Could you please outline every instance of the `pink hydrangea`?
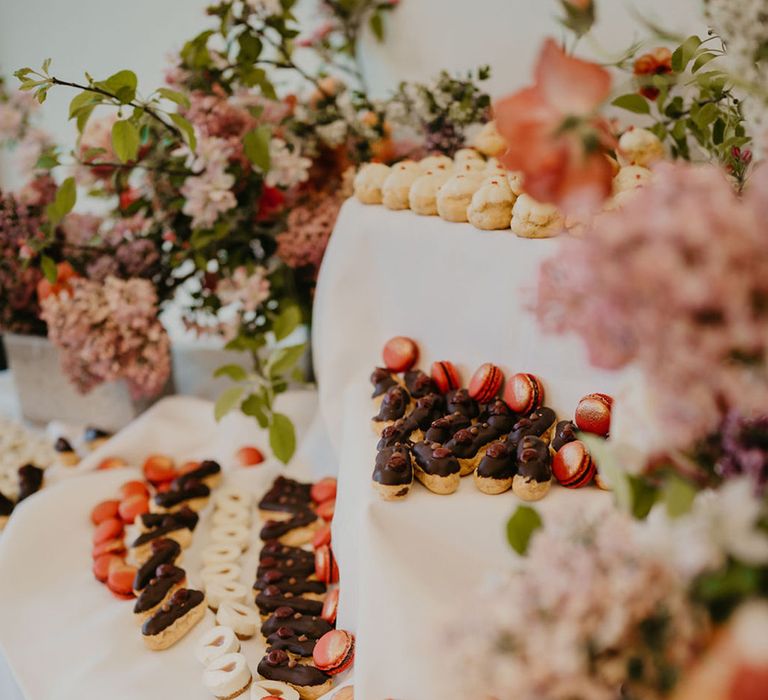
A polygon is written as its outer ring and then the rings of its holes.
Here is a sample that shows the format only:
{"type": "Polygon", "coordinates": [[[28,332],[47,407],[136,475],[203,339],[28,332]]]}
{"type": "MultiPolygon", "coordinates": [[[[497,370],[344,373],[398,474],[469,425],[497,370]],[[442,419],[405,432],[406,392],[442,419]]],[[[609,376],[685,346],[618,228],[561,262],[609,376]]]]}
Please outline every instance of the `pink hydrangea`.
{"type": "Polygon", "coordinates": [[[236,269],[230,277],[219,281],[216,287],[216,293],[224,305],[237,304],[245,311],[252,312],[270,298],[270,282],[266,275],[266,270],[259,266],[251,272],[242,266],[236,269]]]}
{"type": "Polygon", "coordinates": [[[594,365],[615,369],[635,362],[641,367],[654,394],[667,445],[682,448],[716,427],[725,410],[733,408],[747,415],[768,407],[768,254],[764,227],[768,212],[768,169],[755,174],[746,196],[740,200],[717,167],[667,163],[657,169],[653,182],[619,211],[595,218],[582,240],[564,240],[556,256],[544,262],[540,272],[537,312],[546,328],[559,332],[574,331],[585,340],[594,365]]]}
{"type": "Polygon", "coordinates": [[[300,205],[293,207],[288,216],[285,231],[277,235],[278,255],[286,264],[293,268],[308,267],[318,270],[341,207],[341,199],[334,195],[322,194],[300,205]]]}
{"type": "Polygon", "coordinates": [[[151,283],[142,279],[123,280],[108,276],[103,283],[78,278],[71,283],[71,293],[50,296],[42,302],[42,318],[47,322],[49,339],[62,350],[62,368],[78,389],[85,393],[104,381],[125,380],[134,397],[157,395],[164,387],[170,374],[170,340],[158,318],[157,295],[151,283]]]}

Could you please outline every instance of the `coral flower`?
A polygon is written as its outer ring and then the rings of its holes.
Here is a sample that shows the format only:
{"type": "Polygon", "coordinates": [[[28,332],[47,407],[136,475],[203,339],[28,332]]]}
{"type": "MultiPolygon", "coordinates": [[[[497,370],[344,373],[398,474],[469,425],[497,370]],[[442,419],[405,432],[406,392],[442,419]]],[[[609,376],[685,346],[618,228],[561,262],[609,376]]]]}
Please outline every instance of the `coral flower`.
{"type": "MultiPolygon", "coordinates": [[[[662,47],[658,47],[652,51],[642,55],[637,58],[633,67],[633,73],[641,79],[645,76],[662,75],[672,73],[672,53],[668,48],[662,47]]],[[[639,93],[651,100],[656,100],[659,94],[659,89],[652,85],[642,82],[639,93]]]]}
{"type": "Polygon", "coordinates": [[[525,191],[539,201],[556,204],[568,213],[580,213],[597,208],[610,194],[612,169],[605,155],[614,144],[606,123],[596,116],[596,110],[608,97],[611,87],[610,73],[598,65],[568,56],[558,46],[554,40],[548,39],[542,49],[535,71],[535,84],[497,102],[494,107],[497,127],[509,147],[500,160],[510,169],[523,172],[525,191]]]}

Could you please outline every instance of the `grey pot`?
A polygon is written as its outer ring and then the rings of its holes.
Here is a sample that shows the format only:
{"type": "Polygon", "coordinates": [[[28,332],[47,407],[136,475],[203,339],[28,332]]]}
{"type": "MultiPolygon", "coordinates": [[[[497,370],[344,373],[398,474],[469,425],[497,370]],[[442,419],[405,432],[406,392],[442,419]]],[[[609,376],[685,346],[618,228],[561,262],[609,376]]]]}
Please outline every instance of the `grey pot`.
{"type": "MultiPolygon", "coordinates": [[[[38,423],[47,423],[53,420],[60,420],[77,425],[89,425],[110,431],[116,431],[125,426],[159,398],[136,400],[132,398],[125,382],[118,381],[101,384],[85,395],[78,392],[62,372],[59,350],[43,337],[13,334],[5,334],[3,338],[23,417],[27,420],[38,423]]],[[[172,386],[170,381],[161,396],[172,393],[172,386]]]]}

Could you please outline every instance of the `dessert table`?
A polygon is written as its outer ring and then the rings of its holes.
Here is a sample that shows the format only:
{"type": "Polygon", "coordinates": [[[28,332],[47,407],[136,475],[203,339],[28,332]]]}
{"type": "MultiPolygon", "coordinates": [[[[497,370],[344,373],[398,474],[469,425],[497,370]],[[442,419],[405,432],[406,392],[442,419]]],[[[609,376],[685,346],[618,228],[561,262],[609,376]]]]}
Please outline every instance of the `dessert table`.
{"type": "MultiPolygon", "coordinates": [[[[438,496],[415,484],[402,502],[382,502],[370,484],[377,439],[369,425],[374,411],[368,375],[381,360],[381,349],[388,338],[399,334],[413,338],[421,348],[420,368],[428,371],[432,361],[450,359],[459,367],[465,382],[480,363],[492,361],[507,373],[534,372],[544,380],[548,404],[563,417],[571,418],[579,397],[594,390],[613,394],[622,377],[592,369],[577,340],[543,335],[527,308],[540,261],[556,252],[557,240],[523,240],[507,232],[481,232],[466,224],[454,224],[350,201],[344,205],[323,264],[315,305],[314,349],[322,415],[339,456],[339,497],[333,525],[333,542],[342,577],[339,625],[358,634],[354,686],[363,700],[442,698],[449,700],[457,695],[441,665],[446,623],[461,606],[471,611],[471,591],[495,571],[515,564],[515,555],[506,543],[505,524],[520,502],[511,492],[492,497],[479,492],[467,477],[453,496],[438,496]]],[[[578,498],[585,509],[601,507],[611,496],[592,487],[576,492],[556,487],[536,507],[544,513],[568,499],[578,498]]]]}

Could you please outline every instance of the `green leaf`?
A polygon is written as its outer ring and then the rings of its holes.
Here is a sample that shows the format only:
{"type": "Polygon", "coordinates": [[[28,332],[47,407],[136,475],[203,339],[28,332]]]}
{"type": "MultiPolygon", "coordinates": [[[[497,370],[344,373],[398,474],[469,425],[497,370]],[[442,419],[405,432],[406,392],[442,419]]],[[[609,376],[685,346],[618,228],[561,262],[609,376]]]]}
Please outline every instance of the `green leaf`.
{"type": "Polygon", "coordinates": [[[298,326],[301,321],[301,311],[297,305],[290,305],[284,307],[280,313],[275,319],[273,325],[273,331],[278,342],[289,336],[298,326]]]}
{"type": "Polygon", "coordinates": [[[631,93],[620,96],[611,101],[613,105],[631,112],[641,114],[646,114],[650,113],[650,108],[646,99],[640,95],[631,93]]]}
{"type": "Polygon", "coordinates": [[[517,510],[510,518],[507,523],[507,538],[511,546],[518,554],[522,556],[526,554],[531,538],[535,531],[541,528],[543,524],[540,516],[537,511],[528,506],[518,506],[517,510]]]}
{"type": "Polygon", "coordinates": [[[104,100],[103,96],[99,94],[87,91],[83,91],[72,99],[69,106],[69,119],[74,119],[84,108],[91,108],[104,100]]]}
{"type": "Polygon", "coordinates": [[[35,165],[35,169],[51,170],[61,164],[55,151],[44,151],[38,159],[35,165]]]}
{"type": "Polygon", "coordinates": [[[49,70],[52,60],[51,58],[46,58],[48,59],[45,59],[42,65],[42,71],[46,74],[48,74],[49,70]]]}
{"type": "Polygon", "coordinates": [[[711,61],[718,57],[714,54],[709,52],[705,52],[700,54],[695,60],[692,67],[692,72],[695,73],[711,61]]]}
{"type": "Polygon", "coordinates": [[[255,418],[262,429],[266,429],[268,427],[269,423],[268,417],[265,411],[264,402],[262,398],[256,394],[250,394],[243,402],[241,405],[241,410],[244,414],[255,418]]]}
{"type": "Polygon", "coordinates": [[[269,144],[271,136],[271,131],[269,127],[265,126],[261,126],[245,134],[243,141],[245,153],[249,160],[264,173],[268,172],[270,167],[270,161],[269,144]]]}
{"type": "Polygon", "coordinates": [[[293,424],[289,418],[283,414],[278,413],[274,413],[269,428],[269,436],[270,446],[276,458],[286,465],[295,451],[296,441],[295,430],[293,424]]]}
{"type": "Polygon", "coordinates": [[[238,36],[238,43],[240,47],[238,55],[238,61],[245,64],[253,64],[258,60],[263,48],[261,40],[256,36],[248,32],[244,32],[238,36]]]}
{"type": "Polygon", "coordinates": [[[672,58],[672,67],[675,72],[679,73],[684,71],[701,44],[701,41],[698,36],[692,35],[685,40],[673,53],[672,58]]]}
{"type": "Polygon", "coordinates": [[[220,421],[224,416],[236,408],[239,404],[245,389],[239,386],[235,386],[228,388],[222,392],[215,403],[214,414],[216,421],[220,421]]]}
{"type": "Polygon", "coordinates": [[[384,29],[382,16],[380,12],[374,12],[370,18],[369,23],[369,27],[376,38],[379,42],[383,42],[384,38],[384,29]]]}
{"type": "Polygon", "coordinates": [[[102,88],[113,94],[123,104],[127,104],[133,101],[136,95],[137,81],[136,75],[133,71],[127,70],[121,70],[103,81],[96,83],[97,86],[102,88]]]}
{"type": "Polygon", "coordinates": [[[628,481],[631,492],[632,503],[631,504],[631,512],[634,517],[638,519],[646,519],[657,499],[658,491],[646,481],[638,477],[629,475],[627,476],[628,481]]]}
{"type": "Polygon", "coordinates": [[[130,120],[119,120],[114,123],[112,130],[112,143],[114,151],[121,162],[126,162],[134,160],[137,156],[140,143],[140,137],[139,132],[135,125],[130,120]]]}
{"type": "Polygon", "coordinates": [[[248,375],[245,369],[239,365],[233,364],[227,364],[216,369],[213,376],[216,377],[226,376],[235,381],[244,381],[247,379],[248,375]]]}
{"type": "Polygon", "coordinates": [[[88,121],[93,111],[94,106],[86,108],[81,108],[78,113],[76,122],[79,133],[83,132],[88,121]]]}
{"type": "Polygon", "coordinates": [[[669,516],[675,518],[685,514],[689,512],[693,503],[696,494],[696,490],[690,483],[677,476],[673,475],[668,478],[662,490],[662,497],[669,516]]]}
{"type": "Polygon", "coordinates": [[[196,148],[196,137],[191,123],[181,115],[177,113],[172,113],[168,115],[173,122],[182,132],[189,147],[193,152],[196,148]]]}
{"type": "Polygon", "coordinates": [[[57,191],[53,202],[48,205],[46,209],[46,213],[52,227],[57,226],[67,213],[71,211],[76,202],[76,186],[74,178],[70,177],[65,180],[60,186],[57,191]]]}
{"type": "Polygon", "coordinates": [[[45,255],[41,255],[41,269],[46,279],[52,284],[56,282],[58,274],[56,263],[49,257],[45,255]]]}
{"type": "Polygon", "coordinates": [[[304,354],[306,347],[306,342],[302,344],[291,346],[277,350],[272,357],[274,358],[269,364],[269,373],[270,377],[276,377],[286,372],[294,367],[304,354]]]}
{"type": "Polygon", "coordinates": [[[155,91],[161,96],[183,107],[187,108],[191,105],[188,97],[182,93],[162,86],[155,91]]]}

